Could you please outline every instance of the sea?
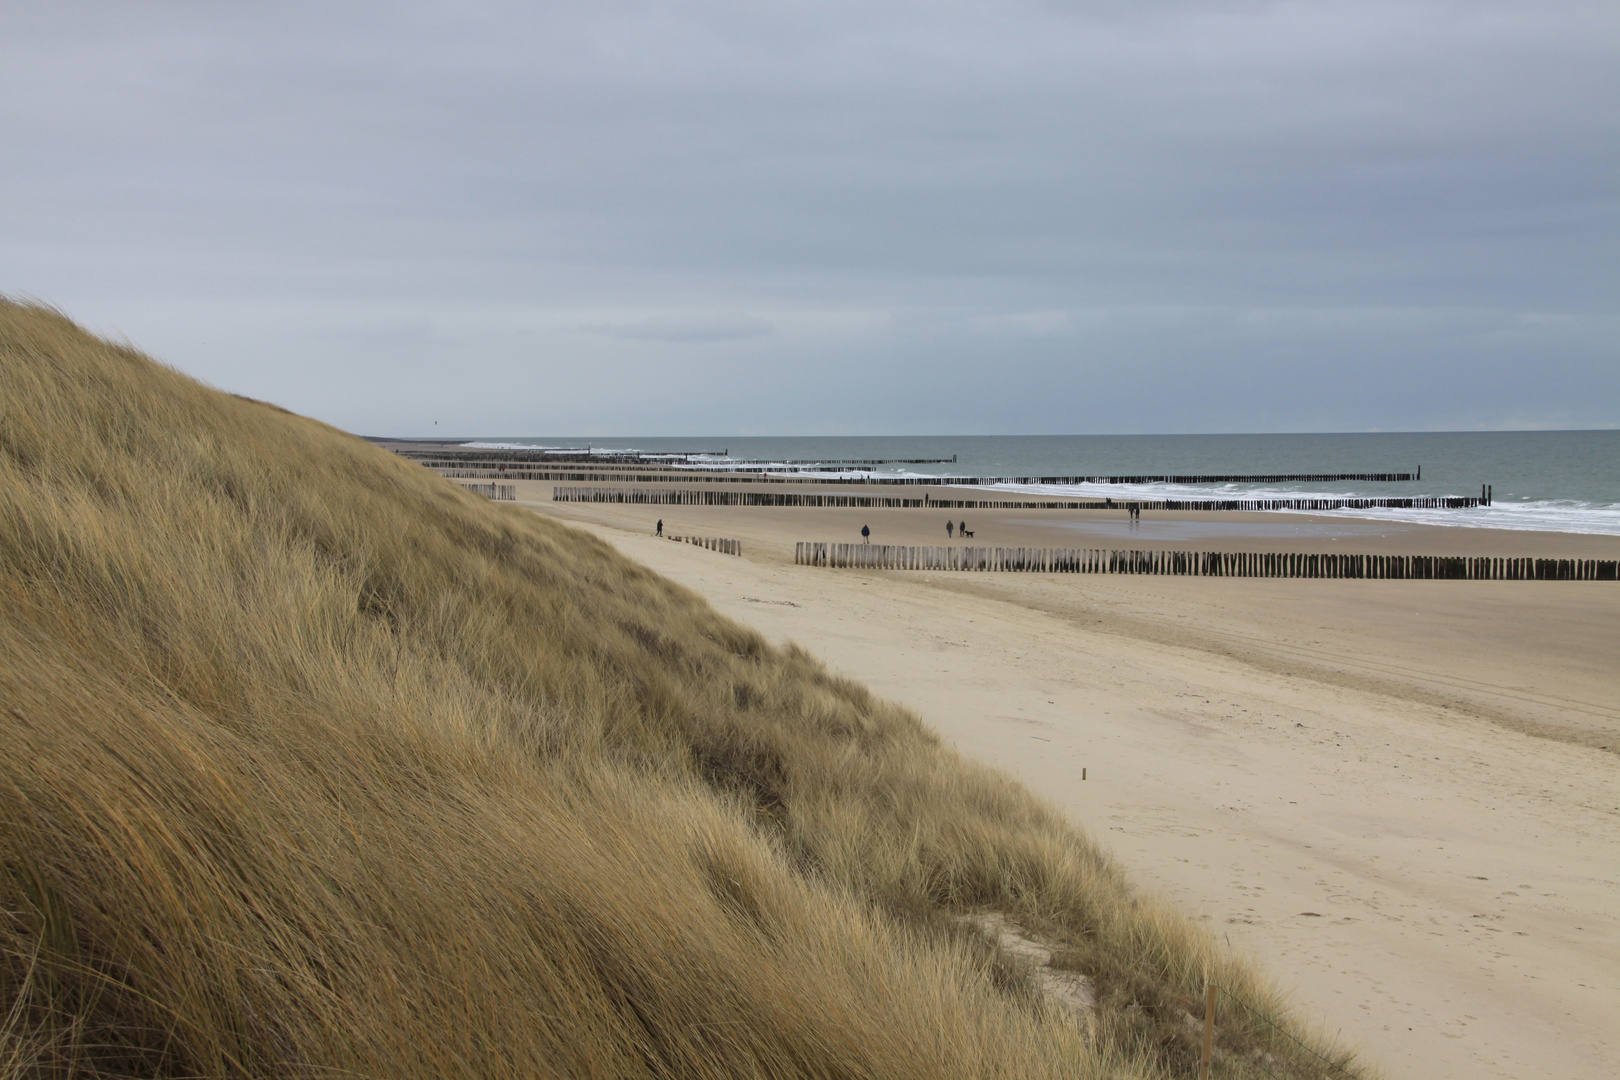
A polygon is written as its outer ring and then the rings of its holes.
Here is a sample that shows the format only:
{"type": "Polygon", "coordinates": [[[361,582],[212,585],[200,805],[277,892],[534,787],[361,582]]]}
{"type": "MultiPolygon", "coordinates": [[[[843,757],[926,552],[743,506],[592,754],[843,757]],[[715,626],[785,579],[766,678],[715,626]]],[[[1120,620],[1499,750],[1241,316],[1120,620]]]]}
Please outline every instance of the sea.
{"type": "Polygon", "coordinates": [[[1170,435],[767,437],[489,436],[467,439],[470,445],[632,450],[650,453],[701,453],[710,467],[731,462],[833,463],[854,460],[882,460],[870,469],[874,475],[939,477],[943,485],[953,477],[1037,477],[1216,474],[1422,473],[1419,481],[1171,484],[995,484],[994,490],[1130,500],[1275,497],[1476,496],[1491,484],[1493,505],[1470,510],[1380,509],[1333,511],[1330,516],[1451,526],[1620,535],[1620,430],[1490,432],[1170,435]]]}

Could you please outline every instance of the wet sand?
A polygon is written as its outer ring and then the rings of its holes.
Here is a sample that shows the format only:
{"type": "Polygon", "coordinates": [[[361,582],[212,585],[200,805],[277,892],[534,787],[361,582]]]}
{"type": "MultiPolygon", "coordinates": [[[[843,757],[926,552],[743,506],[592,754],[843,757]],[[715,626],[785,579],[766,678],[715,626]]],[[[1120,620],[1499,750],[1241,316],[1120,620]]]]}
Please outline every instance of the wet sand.
{"type": "MultiPolygon", "coordinates": [[[[1610,1077],[1620,1049],[1613,1025],[1620,998],[1620,583],[1322,581],[831,570],[792,566],[795,540],[856,540],[863,521],[882,543],[945,543],[944,512],[550,504],[550,484],[518,484],[530,507],[587,528],[777,641],[795,640],[842,672],[911,707],[965,753],[1003,768],[1055,803],[1115,851],[1142,887],[1167,895],[1294,990],[1301,1011],[1358,1046],[1393,1077],[1610,1077]],[[651,537],[659,516],[668,532],[743,539],[742,559],[651,537]]],[[[1092,512],[965,512],[977,544],[1617,558],[1620,538],[1399,525],[1282,514],[1150,514],[1140,529],[1092,512]]]]}

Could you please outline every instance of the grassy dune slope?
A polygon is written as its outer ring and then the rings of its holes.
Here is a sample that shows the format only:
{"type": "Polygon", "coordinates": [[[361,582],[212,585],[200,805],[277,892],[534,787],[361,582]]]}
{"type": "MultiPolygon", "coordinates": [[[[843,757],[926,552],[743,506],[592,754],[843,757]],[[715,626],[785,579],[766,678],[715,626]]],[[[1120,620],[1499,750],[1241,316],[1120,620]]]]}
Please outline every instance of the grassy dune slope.
{"type": "MultiPolygon", "coordinates": [[[[55,1076],[869,1077],[1191,1075],[1198,1034],[1180,1002],[1197,997],[1206,968],[1275,1011],[1262,984],[1183,920],[1139,899],[1087,838],[1006,778],[960,760],[911,715],[827,674],[805,653],[779,650],[593,538],[514,508],[495,506],[338,430],[205,387],[43,309],[0,302],[0,1077],[55,1076]],[[1032,977],[963,925],[958,916],[990,910],[1061,943],[1058,962],[1093,978],[1100,1005],[1084,1019],[1046,1000],[1032,977]]],[[[1246,1076],[1265,1045],[1239,1025],[1221,1025],[1221,1075],[1246,1076]]],[[[1317,1075],[1278,1044],[1262,1062],[1275,1075],[1317,1075]]]]}

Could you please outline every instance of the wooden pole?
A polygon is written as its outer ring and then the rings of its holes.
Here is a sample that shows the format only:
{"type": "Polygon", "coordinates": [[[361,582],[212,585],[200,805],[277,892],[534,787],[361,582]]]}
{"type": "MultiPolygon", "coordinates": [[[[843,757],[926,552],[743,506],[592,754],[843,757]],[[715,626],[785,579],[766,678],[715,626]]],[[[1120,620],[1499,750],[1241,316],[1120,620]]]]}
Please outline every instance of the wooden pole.
{"type": "Polygon", "coordinates": [[[1206,1008],[1201,1059],[1200,1080],[1210,1080],[1216,987],[1212,980],[1206,982],[1206,1008]]]}

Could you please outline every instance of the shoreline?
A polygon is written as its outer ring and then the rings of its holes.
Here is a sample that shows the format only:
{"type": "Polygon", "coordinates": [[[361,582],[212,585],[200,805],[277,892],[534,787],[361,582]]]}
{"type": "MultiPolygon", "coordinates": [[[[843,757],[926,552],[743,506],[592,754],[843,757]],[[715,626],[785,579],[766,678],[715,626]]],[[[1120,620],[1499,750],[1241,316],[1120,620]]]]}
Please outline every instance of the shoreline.
{"type": "Polygon", "coordinates": [[[565,517],[622,522],[627,529],[647,528],[663,518],[667,529],[709,529],[712,535],[752,536],[756,542],[791,556],[795,541],[859,542],[862,524],[873,527],[872,542],[909,545],[951,544],[944,531],[944,521],[966,519],[975,530],[974,544],[1041,547],[1140,547],[1151,549],[1581,558],[1620,559],[1620,535],[1441,525],[1301,511],[1150,511],[1137,526],[1129,524],[1124,506],[1105,510],[964,509],[933,507],[879,508],[726,506],[552,502],[550,481],[506,480],[516,489],[517,501],[565,517]]]}
{"type": "MultiPolygon", "coordinates": [[[[549,504],[549,484],[520,485],[521,503],[589,530],[777,642],[797,641],[838,671],[911,708],[963,753],[1006,770],[1111,846],[1141,886],[1172,899],[1294,991],[1302,1013],[1357,1045],[1392,1077],[1602,1076],[1620,1050],[1605,1021],[1620,1005],[1620,887],[1603,870],[1620,846],[1620,695],[1611,660],[1620,650],[1620,583],[1173,578],[823,569],[791,565],[795,540],[855,540],[864,520],[884,542],[944,544],[943,513],[892,511],[549,504]],[[669,532],[741,539],[742,559],[651,537],[659,516],[669,532]]],[[[1228,535],[1196,538],[1199,549],[1617,557],[1620,537],[1420,526],[1286,515],[1306,532],[1279,532],[1276,513],[1220,515],[1228,535]]],[[[1028,520],[979,512],[974,542],[1045,545],[1052,535],[1096,535],[1105,545],[1184,550],[1190,543],[1079,513],[1028,520]]]]}

